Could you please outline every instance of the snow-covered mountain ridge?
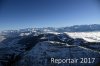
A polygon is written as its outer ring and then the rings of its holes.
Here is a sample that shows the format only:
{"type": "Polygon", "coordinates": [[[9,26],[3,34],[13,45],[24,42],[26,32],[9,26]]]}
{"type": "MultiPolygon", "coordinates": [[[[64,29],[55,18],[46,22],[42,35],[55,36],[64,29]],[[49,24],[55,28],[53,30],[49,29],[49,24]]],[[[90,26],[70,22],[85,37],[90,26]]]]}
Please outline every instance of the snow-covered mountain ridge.
{"type": "Polygon", "coordinates": [[[62,32],[52,31],[47,29],[46,28],[44,32],[44,29],[39,30],[34,29],[34,30],[29,29],[27,30],[23,30],[22,32],[14,31],[4,31],[4,34],[0,35],[0,66],[100,66],[100,34],[99,36],[100,32],[99,31],[79,32],[62,32]],[[86,63],[80,64],[78,60],[78,63],[63,63],[59,64],[55,63],[51,63],[51,58],[61,58],[59,59],[68,58],[78,58],[76,59],[85,58],[95,58],[95,59],[94,63],[86,63]]]}
{"type": "Polygon", "coordinates": [[[40,33],[51,32],[87,32],[96,31],[100,31],[100,25],[98,24],[93,24],[91,25],[77,25],[66,27],[56,28],[52,27],[42,28],[29,28],[16,30],[5,30],[1,32],[3,35],[10,35],[8,36],[13,35],[17,36],[20,35],[28,35],[32,33],[36,33],[36,34],[40,33]]]}
{"type": "Polygon", "coordinates": [[[64,65],[64,66],[68,65],[67,66],[73,65],[71,66],[79,65],[77,66],[83,65],[87,66],[89,65],[94,66],[99,64],[100,57],[99,59],[100,53],[100,43],[98,42],[89,42],[81,38],[74,38],[69,35],[69,33],[56,33],[50,32],[52,33],[48,33],[36,35],[35,36],[33,35],[24,36],[16,37],[9,37],[3,41],[1,42],[0,47],[1,50],[0,51],[1,55],[0,53],[0,62],[2,66],[31,66],[50,66],[54,65],[56,66],[60,66],[64,65]],[[83,58],[87,57],[92,58],[92,57],[96,58],[96,60],[94,64],[82,64],[82,65],[78,63],[76,64],[60,64],[62,65],[55,64],[50,63],[50,58],[53,58],[51,57],[59,58],[57,57],[62,58],[78,58],[83,57],[83,58]]]}

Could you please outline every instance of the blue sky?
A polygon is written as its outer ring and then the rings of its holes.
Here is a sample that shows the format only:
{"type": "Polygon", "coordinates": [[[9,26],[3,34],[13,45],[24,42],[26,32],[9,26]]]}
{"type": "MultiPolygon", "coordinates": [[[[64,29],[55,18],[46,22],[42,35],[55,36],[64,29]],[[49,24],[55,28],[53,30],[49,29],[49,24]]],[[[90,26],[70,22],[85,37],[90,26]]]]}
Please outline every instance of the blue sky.
{"type": "Polygon", "coordinates": [[[0,0],[0,30],[17,29],[23,28],[40,27],[61,27],[74,25],[91,24],[100,24],[100,1],[98,0],[0,0]]]}

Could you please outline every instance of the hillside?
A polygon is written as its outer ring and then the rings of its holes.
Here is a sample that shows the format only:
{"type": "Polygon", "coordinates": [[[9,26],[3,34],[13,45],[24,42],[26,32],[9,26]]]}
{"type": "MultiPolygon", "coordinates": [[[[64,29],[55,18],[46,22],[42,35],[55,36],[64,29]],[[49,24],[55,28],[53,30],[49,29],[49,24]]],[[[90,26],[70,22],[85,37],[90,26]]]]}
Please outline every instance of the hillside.
{"type": "Polygon", "coordinates": [[[74,33],[74,32],[72,33],[68,32],[64,33],[50,32],[46,33],[40,33],[36,34],[32,33],[28,35],[23,35],[15,37],[9,37],[5,35],[6,39],[1,42],[0,47],[0,62],[1,66],[63,66],[61,65],[66,66],[66,65],[69,66],[85,66],[83,65],[88,66],[99,66],[100,60],[100,42],[97,41],[93,42],[85,40],[86,39],[82,38],[87,36],[88,37],[87,35],[92,36],[90,37],[95,38],[94,35],[99,37],[99,34],[96,34],[100,32],[88,32],[78,33],[80,32],[74,33]],[[55,63],[51,63],[51,58],[58,58],[62,59],[67,58],[73,59],[74,58],[80,59],[81,58],[85,58],[89,59],[90,57],[90,59],[95,58],[95,61],[92,63],[86,62],[88,63],[82,63],[82,64],[79,62],[80,60],[76,63],[60,63],[62,64],[55,63]],[[81,33],[82,35],[84,37],[79,37],[81,33]]]}

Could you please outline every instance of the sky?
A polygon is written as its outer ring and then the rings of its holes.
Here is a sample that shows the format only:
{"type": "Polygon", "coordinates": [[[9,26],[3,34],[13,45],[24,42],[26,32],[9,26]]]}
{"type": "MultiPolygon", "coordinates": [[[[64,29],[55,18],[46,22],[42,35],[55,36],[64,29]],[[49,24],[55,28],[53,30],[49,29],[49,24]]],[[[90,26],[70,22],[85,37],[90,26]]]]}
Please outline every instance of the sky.
{"type": "Polygon", "coordinates": [[[90,24],[100,24],[100,0],[0,0],[0,31],[3,30],[17,29],[24,28],[45,27],[62,27],[75,25],[90,24]]]}

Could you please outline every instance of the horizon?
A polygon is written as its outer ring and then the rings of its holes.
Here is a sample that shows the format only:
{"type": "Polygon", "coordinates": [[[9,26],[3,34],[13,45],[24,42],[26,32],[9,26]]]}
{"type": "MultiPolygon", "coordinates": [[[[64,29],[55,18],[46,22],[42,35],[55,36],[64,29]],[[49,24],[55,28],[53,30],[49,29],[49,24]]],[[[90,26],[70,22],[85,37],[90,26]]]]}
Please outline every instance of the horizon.
{"type": "Polygon", "coordinates": [[[77,25],[83,25],[96,24],[100,24],[100,1],[98,0],[13,0],[15,1],[11,0],[0,0],[0,31],[7,30],[12,30],[28,28],[32,28],[37,27],[35,28],[50,27],[63,27],[77,25]]]}
{"type": "MultiPolygon", "coordinates": [[[[68,27],[79,26],[88,25],[86,26],[93,25],[100,25],[100,24],[81,24],[79,25],[73,25],[60,27],[49,27],[52,28],[61,28],[68,27]]],[[[16,30],[24,29],[37,28],[50,28],[48,27],[27,27],[25,28],[13,29],[4,30],[0,31],[0,33],[3,31],[16,30]]]]}

